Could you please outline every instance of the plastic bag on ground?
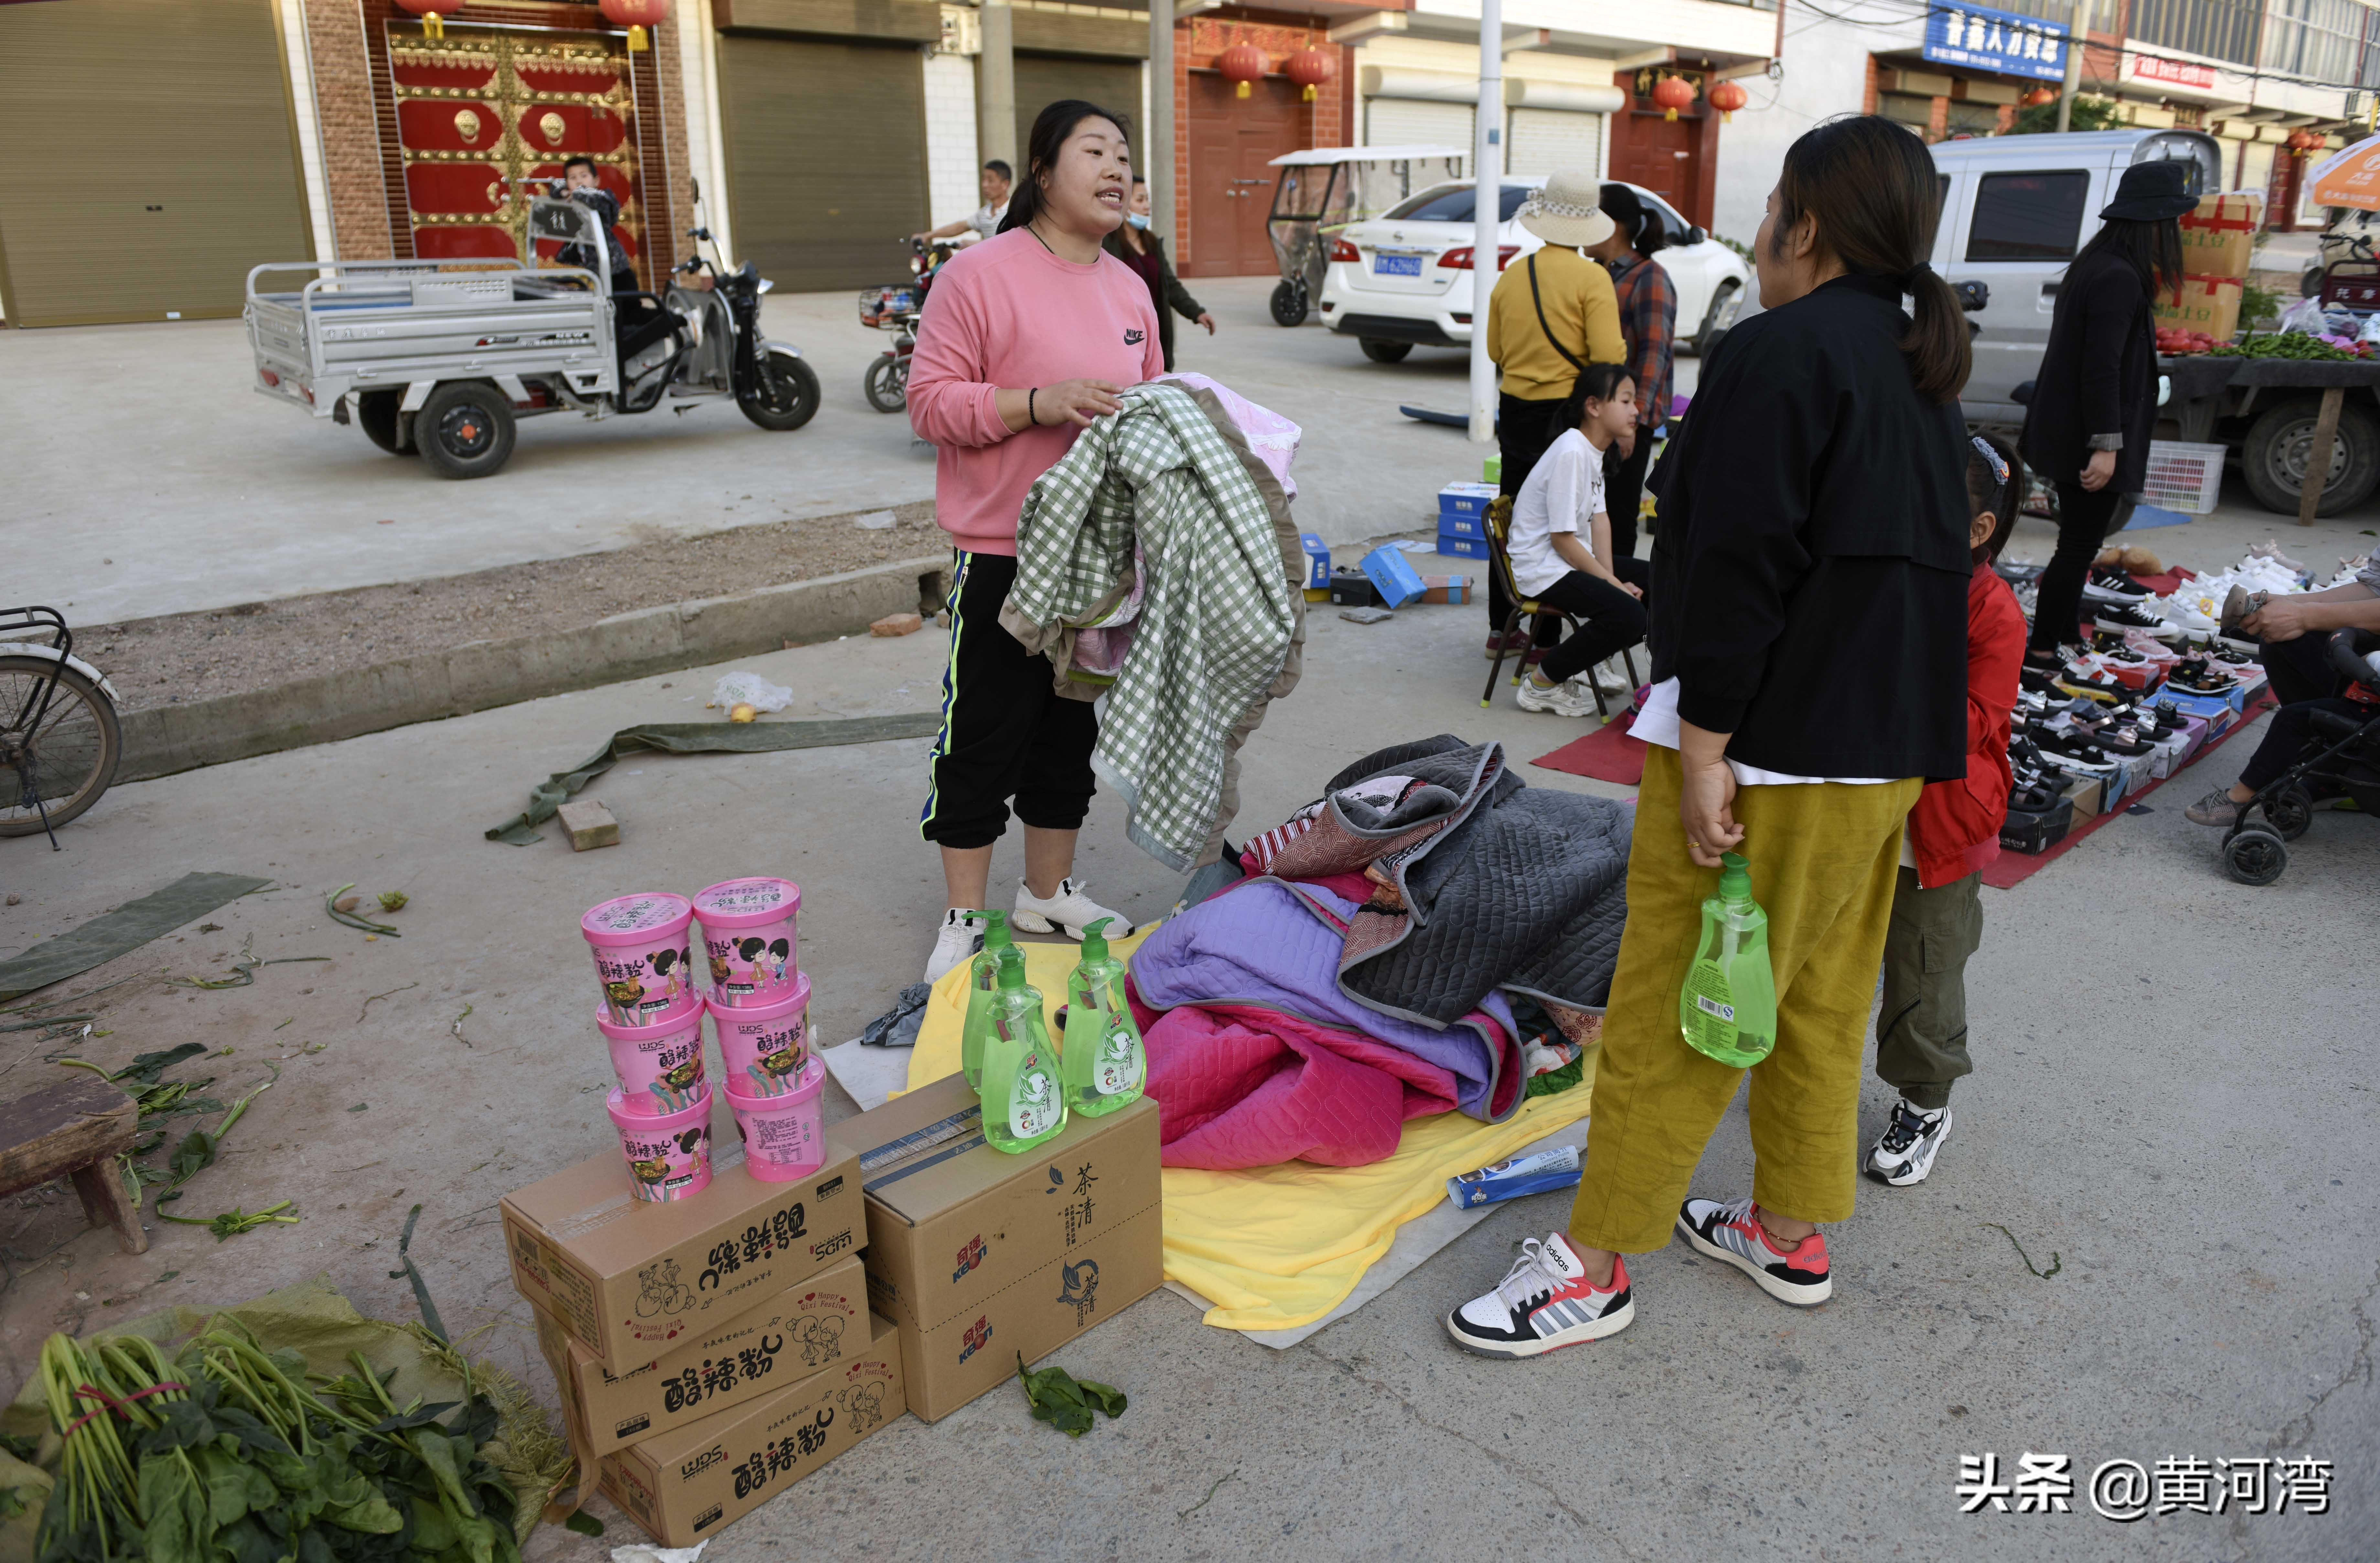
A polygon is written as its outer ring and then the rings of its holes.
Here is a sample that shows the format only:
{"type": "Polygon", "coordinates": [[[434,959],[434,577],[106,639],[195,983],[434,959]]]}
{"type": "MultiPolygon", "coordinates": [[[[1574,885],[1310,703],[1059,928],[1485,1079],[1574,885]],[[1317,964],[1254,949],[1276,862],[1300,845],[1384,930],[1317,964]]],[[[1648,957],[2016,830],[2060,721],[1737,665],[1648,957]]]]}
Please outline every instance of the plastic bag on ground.
{"type": "Polygon", "coordinates": [[[791,702],[793,693],[791,688],[775,685],[755,672],[739,669],[722,676],[716,684],[710,704],[718,709],[730,709],[740,704],[749,704],[759,712],[774,712],[783,709],[791,702]]]}

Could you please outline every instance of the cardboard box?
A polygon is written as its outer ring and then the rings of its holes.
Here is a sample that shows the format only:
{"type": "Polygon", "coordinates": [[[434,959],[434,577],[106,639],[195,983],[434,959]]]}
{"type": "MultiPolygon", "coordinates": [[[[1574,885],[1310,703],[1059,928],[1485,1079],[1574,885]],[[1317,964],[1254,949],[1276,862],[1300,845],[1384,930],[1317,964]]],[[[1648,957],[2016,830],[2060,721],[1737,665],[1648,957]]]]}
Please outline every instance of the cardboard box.
{"type": "Polygon", "coordinates": [[[2104,782],[2095,778],[2090,780],[2077,782],[2067,794],[2066,801],[2070,805],[2072,823],[2078,824],[2095,817],[2100,812],[2104,794],[2104,782]]]}
{"type": "Polygon", "coordinates": [[[1158,1103],[1148,1097],[1102,1118],[1075,1117],[1057,1138],[1023,1155],[1008,1156],[983,1142],[979,1104],[961,1076],[953,1074],[837,1126],[865,1131],[861,1160],[867,1193],[868,1243],[866,1258],[871,1303],[898,1325],[909,1408],[931,1423],[1014,1377],[1019,1357],[1032,1363],[1163,1282],[1158,1103]]]}
{"type": "Polygon", "coordinates": [[[2255,233],[2261,223],[2262,196],[2252,191],[2202,196],[2194,212],[2180,218],[2184,272],[2211,277],[2245,278],[2251,270],[2255,233]]]}
{"type": "Polygon", "coordinates": [[[1488,504],[1500,494],[1499,485],[1491,482],[1459,482],[1449,484],[1440,491],[1439,498],[1442,530],[1445,518],[1461,517],[1475,520],[1485,515],[1488,504]]]}
{"type": "Polygon", "coordinates": [[[602,1457],[597,1477],[601,1489],[660,1543],[670,1547],[688,1546],[708,1538],[900,1416],[905,1409],[902,1365],[896,1333],[889,1321],[870,1317],[866,1351],[821,1369],[739,1410],[714,1414],[602,1457]]]}
{"type": "Polygon", "coordinates": [[[1331,568],[1330,551],[1318,533],[1300,533],[1301,547],[1305,560],[1305,576],[1303,584],[1309,593],[1318,589],[1327,592],[1331,568]]]}
{"type": "Polygon", "coordinates": [[[1402,548],[1391,544],[1376,549],[1363,558],[1360,567],[1378,593],[1381,605],[1392,609],[1403,607],[1420,599],[1427,588],[1402,548]]]}
{"type": "Polygon", "coordinates": [[[1460,604],[1468,601],[1472,577],[1462,576],[1437,576],[1426,575],[1422,576],[1425,587],[1423,602],[1439,604],[1460,604]]]}
{"type": "Polygon", "coordinates": [[[823,1273],[685,1342],[654,1362],[618,1374],[607,1368],[546,1314],[537,1313],[540,1345],[562,1388],[565,1408],[578,1424],[582,1450],[598,1457],[666,1431],[735,1409],[867,1348],[868,1334],[866,1271],[855,1253],[823,1273]]]}
{"type": "Polygon", "coordinates": [[[2174,688],[2168,685],[2161,693],[2160,698],[2172,703],[2183,715],[2206,719],[2211,722],[2228,714],[2236,717],[2243,710],[2246,701],[2246,687],[2236,685],[2225,694],[2209,695],[2174,688]]]}
{"type": "Polygon", "coordinates": [[[2050,810],[2039,812],[2010,810],[2002,828],[1999,842],[2004,849],[2036,854],[2063,841],[2072,826],[2071,799],[2062,799],[2050,810]]]}
{"type": "Polygon", "coordinates": [[[1441,556],[1457,557],[1487,562],[1491,556],[1490,545],[1485,538],[1451,534],[1441,530],[1438,539],[1437,551],[1441,556]]]}
{"type": "Polygon", "coordinates": [[[640,1367],[692,1338],[751,1310],[857,1249],[866,1241],[853,1142],[828,1131],[828,1161],[817,1173],[791,1182],[761,1182],[744,1170],[741,1145],[714,1132],[712,1144],[728,1147],[717,1157],[710,1186],[683,1200],[650,1204],[632,1197],[625,1165],[616,1148],[505,1196],[500,1208],[515,1285],[531,1303],[555,1319],[601,1363],[616,1372],[640,1367]]]}
{"type": "Polygon", "coordinates": [[[1500,473],[1501,462],[1500,454],[1488,455],[1483,461],[1482,480],[1489,485],[1499,485],[1500,481],[1500,473]]]}
{"type": "Polygon", "coordinates": [[[1484,517],[1475,515],[1459,515],[1440,513],[1439,533],[1441,539],[1451,537],[1484,539],[1486,536],[1484,517]]]}
{"type": "Polygon", "coordinates": [[[2159,323],[2204,333],[2218,342],[2228,341],[2237,330],[2244,284],[2240,277],[2207,275],[2192,273],[2186,274],[2172,291],[2158,295],[2153,314],[2159,323]]]}

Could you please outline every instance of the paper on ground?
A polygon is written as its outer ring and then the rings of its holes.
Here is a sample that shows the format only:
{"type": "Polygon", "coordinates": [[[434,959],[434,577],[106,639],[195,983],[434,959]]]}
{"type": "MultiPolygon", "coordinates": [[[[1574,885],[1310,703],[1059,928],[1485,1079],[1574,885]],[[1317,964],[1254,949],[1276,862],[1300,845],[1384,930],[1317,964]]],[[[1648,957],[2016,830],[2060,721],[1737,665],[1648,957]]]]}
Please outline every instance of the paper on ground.
{"type": "Polygon", "coordinates": [[[821,1049],[818,1055],[838,1084],[852,1097],[862,1111],[871,1110],[906,1088],[911,1048],[867,1047],[856,1039],[833,1048],[821,1049]]]}

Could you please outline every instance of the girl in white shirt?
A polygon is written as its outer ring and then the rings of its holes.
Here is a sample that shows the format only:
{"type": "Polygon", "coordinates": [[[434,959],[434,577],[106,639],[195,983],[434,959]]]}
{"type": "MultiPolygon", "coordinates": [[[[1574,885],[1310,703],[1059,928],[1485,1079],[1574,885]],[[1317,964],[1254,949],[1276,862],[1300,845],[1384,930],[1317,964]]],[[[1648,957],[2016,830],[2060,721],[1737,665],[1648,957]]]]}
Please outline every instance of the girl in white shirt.
{"type": "Polygon", "coordinates": [[[1650,568],[1633,557],[1614,557],[1604,485],[1604,458],[1613,443],[1636,437],[1635,387],[1623,365],[1594,363],[1580,374],[1556,426],[1565,429],[1536,463],[1514,501],[1507,551],[1520,594],[1566,612],[1584,622],[1581,629],[1547,654],[1541,665],[1523,678],[1517,698],[1522,709],[1580,717],[1594,709],[1594,696],[1586,682],[1597,663],[1645,639],[1647,621],[1642,600],[1650,568]]]}

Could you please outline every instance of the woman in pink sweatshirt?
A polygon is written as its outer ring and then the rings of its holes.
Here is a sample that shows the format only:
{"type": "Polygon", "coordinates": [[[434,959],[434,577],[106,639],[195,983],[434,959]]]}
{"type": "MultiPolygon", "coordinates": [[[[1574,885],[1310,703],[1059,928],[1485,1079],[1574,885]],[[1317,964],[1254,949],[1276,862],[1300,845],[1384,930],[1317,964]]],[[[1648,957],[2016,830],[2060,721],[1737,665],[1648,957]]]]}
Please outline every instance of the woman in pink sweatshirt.
{"type": "Polygon", "coordinates": [[[936,517],[954,543],[949,652],[921,834],[941,847],[948,901],[925,977],[930,982],[966,958],[982,925],[993,844],[1003,832],[1011,798],[1026,833],[1026,873],[1014,901],[1014,927],[1080,939],[1087,924],[1109,917],[1109,938],[1132,931],[1129,920],[1095,903],[1072,874],[1076,837],[1095,786],[1089,759],[1098,735],[1093,706],[1058,696],[1047,659],[1026,650],[997,623],[1015,576],[1015,519],[1027,491],[1096,417],[1117,410],[1121,390],[1162,372],[1159,324],[1143,281],[1100,244],[1123,222],[1130,189],[1130,154],[1121,116],[1071,99],[1043,109],[1029,138],[1027,170],[996,236],[957,253],[938,273],[925,309],[909,378],[908,403],[914,430],[938,447],[936,517]]]}

